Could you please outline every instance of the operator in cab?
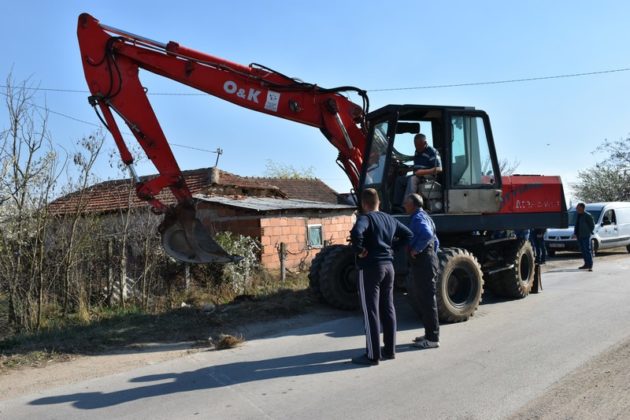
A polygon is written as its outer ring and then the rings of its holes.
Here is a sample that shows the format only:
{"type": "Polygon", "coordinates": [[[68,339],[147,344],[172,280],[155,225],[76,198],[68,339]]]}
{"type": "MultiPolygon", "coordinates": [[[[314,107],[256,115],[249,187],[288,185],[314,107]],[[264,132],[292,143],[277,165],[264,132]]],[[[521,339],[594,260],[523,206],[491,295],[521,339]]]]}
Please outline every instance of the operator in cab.
{"type": "Polygon", "coordinates": [[[442,173],[442,168],[441,159],[438,151],[432,147],[428,145],[425,134],[420,134],[415,135],[414,140],[415,149],[413,170],[413,174],[408,177],[405,198],[411,194],[415,194],[419,192],[419,185],[427,181],[434,181],[437,174],[442,173]]]}

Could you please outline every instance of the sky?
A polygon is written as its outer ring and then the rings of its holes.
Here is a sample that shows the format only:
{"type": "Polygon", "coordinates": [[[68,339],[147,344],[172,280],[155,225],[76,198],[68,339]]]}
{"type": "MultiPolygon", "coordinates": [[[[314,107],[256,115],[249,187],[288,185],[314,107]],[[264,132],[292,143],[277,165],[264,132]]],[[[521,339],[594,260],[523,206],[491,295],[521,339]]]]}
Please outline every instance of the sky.
{"type": "MultiPolygon", "coordinates": [[[[244,1],[65,1],[0,0],[2,52],[0,59],[0,78],[27,79],[44,89],[86,90],[76,34],[77,16],[86,11],[105,24],[163,42],[176,41],[185,46],[242,64],[260,63],[291,76],[325,87],[352,85],[368,90],[372,110],[388,104],[472,105],[489,113],[499,159],[520,162],[517,173],[560,175],[569,190],[579,171],[590,168],[604,156],[592,153],[603,141],[625,138],[630,131],[630,71],[517,83],[403,90],[379,90],[541,77],[629,68],[630,2],[614,1],[437,1],[244,1]]],[[[151,101],[170,143],[209,150],[224,149],[218,167],[243,176],[262,176],[268,160],[298,168],[314,167],[314,174],[339,192],[349,191],[351,183],[335,163],[337,152],[315,128],[251,111],[211,96],[151,96],[151,101]]],[[[35,96],[39,104],[51,110],[49,126],[56,148],[72,151],[77,140],[93,131],[100,122],[87,102],[87,93],[38,91],[35,96]]],[[[173,146],[173,151],[182,170],[213,166],[217,157],[213,153],[173,146]]],[[[141,77],[149,92],[191,93],[191,88],[144,72],[141,77]]],[[[105,153],[93,171],[102,180],[119,177],[105,153]]],[[[156,172],[146,160],[137,167],[142,175],[156,172]]],[[[8,126],[4,106],[0,108],[0,130],[8,126]]],[[[108,135],[107,148],[115,147],[108,135]]],[[[128,135],[129,144],[136,142],[128,135]]]]}

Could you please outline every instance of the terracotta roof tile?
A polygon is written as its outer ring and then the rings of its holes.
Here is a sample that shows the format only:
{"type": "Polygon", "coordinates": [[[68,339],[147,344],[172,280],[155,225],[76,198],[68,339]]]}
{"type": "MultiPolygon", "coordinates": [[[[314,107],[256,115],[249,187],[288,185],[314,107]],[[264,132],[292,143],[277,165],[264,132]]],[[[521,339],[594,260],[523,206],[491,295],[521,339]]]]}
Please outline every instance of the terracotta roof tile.
{"type": "MultiPolygon", "coordinates": [[[[210,182],[210,168],[201,168],[182,172],[192,194],[214,194],[221,195],[229,186],[239,190],[238,194],[259,196],[263,195],[332,203],[337,203],[337,193],[319,179],[293,179],[250,177],[244,177],[220,170],[220,188],[210,182]]],[[[86,188],[83,193],[79,191],[71,193],[57,199],[50,204],[50,211],[55,214],[68,214],[76,212],[80,202],[83,211],[90,213],[108,212],[129,208],[146,207],[147,203],[137,198],[134,187],[129,178],[102,182],[86,188]]],[[[156,197],[166,204],[174,204],[175,200],[169,190],[165,189],[156,197]]],[[[140,177],[145,180],[155,176],[140,177]]]]}

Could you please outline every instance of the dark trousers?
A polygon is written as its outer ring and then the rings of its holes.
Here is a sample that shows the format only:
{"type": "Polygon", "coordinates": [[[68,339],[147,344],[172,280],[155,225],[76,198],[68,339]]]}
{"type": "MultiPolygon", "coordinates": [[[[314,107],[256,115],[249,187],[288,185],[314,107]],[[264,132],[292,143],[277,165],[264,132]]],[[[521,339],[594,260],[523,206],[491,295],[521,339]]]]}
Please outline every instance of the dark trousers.
{"type": "Polygon", "coordinates": [[[544,241],[544,237],[538,237],[534,234],[531,240],[534,249],[536,261],[538,263],[545,263],[547,255],[544,241]]]}
{"type": "Polygon", "coordinates": [[[412,272],[413,278],[418,291],[417,296],[419,300],[420,308],[422,315],[422,321],[424,325],[426,339],[432,341],[439,341],[439,323],[436,296],[436,278],[438,270],[438,262],[437,257],[432,244],[422,252],[417,254],[415,258],[411,258],[412,272]]]}
{"type": "Polygon", "coordinates": [[[589,268],[593,268],[593,258],[592,254],[591,241],[589,237],[585,238],[578,238],[578,242],[582,256],[584,260],[584,265],[589,268]]]}
{"type": "Polygon", "coordinates": [[[364,315],[366,338],[367,357],[376,361],[381,358],[380,339],[380,326],[383,326],[384,352],[388,355],[393,355],[395,350],[396,317],[393,299],[394,273],[393,263],[385,263],[359,270],[359,293],[364,315]]]}

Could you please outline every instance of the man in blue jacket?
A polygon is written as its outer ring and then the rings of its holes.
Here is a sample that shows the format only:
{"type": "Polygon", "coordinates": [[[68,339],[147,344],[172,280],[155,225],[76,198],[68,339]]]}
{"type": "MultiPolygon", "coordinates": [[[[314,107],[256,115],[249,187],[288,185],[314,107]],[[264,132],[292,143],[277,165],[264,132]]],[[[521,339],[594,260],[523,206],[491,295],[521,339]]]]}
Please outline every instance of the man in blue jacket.
{"type": "Polygon", "coordinates": [[[578,203],[576,207],[577,217],[574,229],[574,236],[577,240],[585,263],[578,269],[587,269],[588,271],[592,271],[593,265],[593,260],[591,244],[591,236],[594,230],[594,221],[592,215],[585,211],[585,203],[578,203]]]}
{"type": "Polygon", "coordinates": [[[439,324],[436,295],[436,278],[438,271],[437,251],[439,247],[439,241],[436,235],[435,225],[432,219],[423,209],[423,198],[418,194],[409,194],[404,202],[405,211],[410,215],[410,228],[413,234],[410,247],[411,266],[414,284],[418,288],[422,318],[425,330],[425,335],[414,339],[414,345],[420,348],[427,349],[439,347],[439,324]]]}
{"type": "Polygon", "coordinates": [[[367,188],[361,193],[361,205],[363,213],[358,216],[355,224],[351,231],[351,244],[357,255],[356,262],[359,269],[358,287],[364,318],[366,337],[366,353],[352,359],[352,363],[363,365],[378,365],[380,359],[395,359],[395,353],[396,315],[393,301],[394,273],[393,263],[394,257],[394,248],[408,243],[412,236],[411,230],[388,214],[379,211],[379,198],[376,189],[367,188]],[[382,353],[380,346],[380,324],[382,324],[384,345],[382,353]]]}

